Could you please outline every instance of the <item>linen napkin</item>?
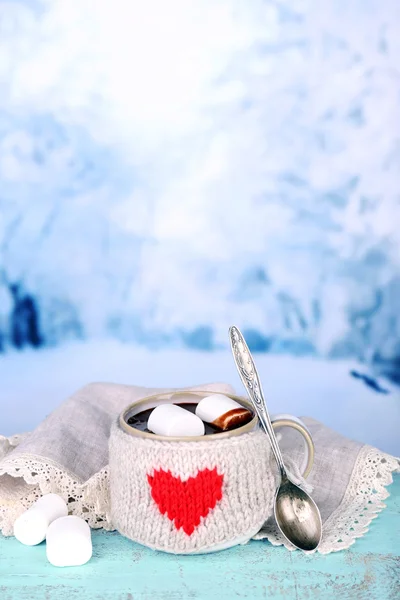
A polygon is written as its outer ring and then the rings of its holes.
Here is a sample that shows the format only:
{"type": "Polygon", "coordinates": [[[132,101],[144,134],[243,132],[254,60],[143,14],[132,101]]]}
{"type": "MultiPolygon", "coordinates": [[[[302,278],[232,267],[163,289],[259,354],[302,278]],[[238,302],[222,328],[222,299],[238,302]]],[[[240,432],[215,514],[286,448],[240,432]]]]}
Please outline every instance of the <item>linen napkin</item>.
{"type": "MultiPolygon", "coordinates": [[[[16,435],[9,438],[0,435],[0,529],[4,535],[12,535],[14,520],[41,495],[51,492],[60,494],[68,503],[70,513],[85,518],[91,527],[113,530],[110,514],[108,462],[108,439],[112,422],[126,406],[148,395],[177,390],[140,387],[108,383],[92,383],[77,391],[44,420],[32,433],[16,435]]],[[[309,429],[315,443],[315,462],[306,484],[313,489],[313,497],[320,509],[323,523],[323,536],[318,552],[327,553],[347,548],[366,532],[371,521],[385,506],[383,501],[389,494],[386,488],[392,481],[392,473],[400,470],[400,460],[377,449],[346,438],[309,417],[301,417],[309,429]]],[[[280,441],[283,454],[296,471],[295,465],[302,463],[303,444],[295,431],[286,429],[280,441]]],[[[285,545],[289,550],[294,549],[282,536],[271,517],[254,539],[266,538],[274,545],[285,545]]],[[[198,385],[188,389],[224,393],[235,393],[231,386],[221,383],[198,385]]]]}

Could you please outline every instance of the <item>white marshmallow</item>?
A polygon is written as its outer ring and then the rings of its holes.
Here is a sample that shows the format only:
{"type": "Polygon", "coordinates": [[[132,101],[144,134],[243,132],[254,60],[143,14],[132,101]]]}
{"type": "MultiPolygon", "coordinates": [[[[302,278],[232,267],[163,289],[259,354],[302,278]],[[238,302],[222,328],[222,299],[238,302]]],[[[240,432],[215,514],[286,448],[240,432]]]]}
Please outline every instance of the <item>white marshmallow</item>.
{"type": "Polygon", "coordinates": [[[212,423],[226,413],[234,409],[243,409],[243,406],[234,400],[222,394],[213,394],[202,399],[198,404],[196,408],[196,414],[199,418],[208,423],[212,423]]]}
{"type": "Polygon", "coordinates": [[[163,404],[158,406],[151,412],[147,426],[149,430],[156,434],[171,437],[179,437],[202,436],[205,432],[204,424],[200,418],[184,408],[171,404],[163,404]]]}
{"type": "Polygon", "coordinates": [[[14,534],[17,540],[26,545],[36,545],[40,543],[45,539],[47,530],[50,524],[55,520],[68,514],[68,509],[64,500],[56,494],[51,493],[45,495],[40,498],[26,511],[18,517],[14,523],[14,534]]]}
{"type": "Polygon", "coordinates": [[[46,552],[49,562],[54,566],[60,567],[79,566],[88,562],[92,555],[92,545],[90,528],[86,521],[76,516],[65,516],[54,521],[48,528],[46,538],[46,552]]]}

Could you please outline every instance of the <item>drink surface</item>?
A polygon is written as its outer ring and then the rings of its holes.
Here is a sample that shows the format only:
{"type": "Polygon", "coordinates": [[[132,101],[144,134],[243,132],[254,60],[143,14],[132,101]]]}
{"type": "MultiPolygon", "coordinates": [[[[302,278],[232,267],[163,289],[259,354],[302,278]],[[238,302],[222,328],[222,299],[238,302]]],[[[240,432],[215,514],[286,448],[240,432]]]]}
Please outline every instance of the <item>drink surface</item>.
{"type": "MultiPolygon", "coordinates": [[[[127,424],[134,428],[147,433],[152,433],[147,427],[149,417],[153,409],[147,409],[131,417],[127,420],[127,424]]],[[[221,430],[211,424],[204,423],[205,429],[205,435],[212,435],[217,433],[221,433],[221,430]]],[[[177,405],[195,414],[197,403],[183,403],[177,405]]],[[[236,427],[230,427],[231,430],[235,429],[241,426],[243,422],[236,427]]]]}

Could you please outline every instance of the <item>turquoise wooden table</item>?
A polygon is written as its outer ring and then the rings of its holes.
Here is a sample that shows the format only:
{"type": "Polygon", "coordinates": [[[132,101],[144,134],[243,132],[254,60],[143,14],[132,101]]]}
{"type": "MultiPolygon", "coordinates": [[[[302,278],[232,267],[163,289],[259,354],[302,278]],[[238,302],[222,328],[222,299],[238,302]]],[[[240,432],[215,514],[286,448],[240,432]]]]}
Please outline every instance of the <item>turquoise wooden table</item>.
{"type": "Polygon", "coordinates": [[[24,547],[13,538],[0,537],[0,600],[11,600],[203,600],[244,598],[259,599],[270,598],[332,600],[400,600],[400,476],[396,475],[390,489],[391,495],[387,500],[387,508],[372,522],[369,532],[349,549],[328,555],[306,555],[297,551],[293,553],[264,541],[253,542],[214,554],[199,556],[176,556],[151,551],[124,538],[115,532],[93,531],[94,552],[92,560],[83,567],[53,568],[46,560],[44,543],[35,547],[24,547]]]}

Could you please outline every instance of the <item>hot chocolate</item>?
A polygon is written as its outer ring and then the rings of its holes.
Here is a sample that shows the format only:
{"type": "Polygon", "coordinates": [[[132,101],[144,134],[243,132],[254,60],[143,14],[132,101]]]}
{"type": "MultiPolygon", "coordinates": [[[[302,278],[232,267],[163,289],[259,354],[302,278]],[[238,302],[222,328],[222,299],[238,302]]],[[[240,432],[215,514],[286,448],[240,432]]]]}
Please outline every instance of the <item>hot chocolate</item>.
{"type": "MultiPolygon", "coordinates": [[[[134,428],[147,433],[152,433],[148,428],[148,420],[154,408],[151,408],[138,413],[128,418],[127,424],[134,428]]],[[[211,435],[221,432],[221,428],[209,423],[204,422],[205,431],[205,435],[211,435]]],[[[248,422],[253,418],[253,414],[248,410],[248,416],[236,424],[233,423],[229,428],[231,430],[236,429],[248,422]]],[[[181,404],[177,403],[177,405],[195,414],[197,405],[196,403],[183,403],[181,404]]]]}

